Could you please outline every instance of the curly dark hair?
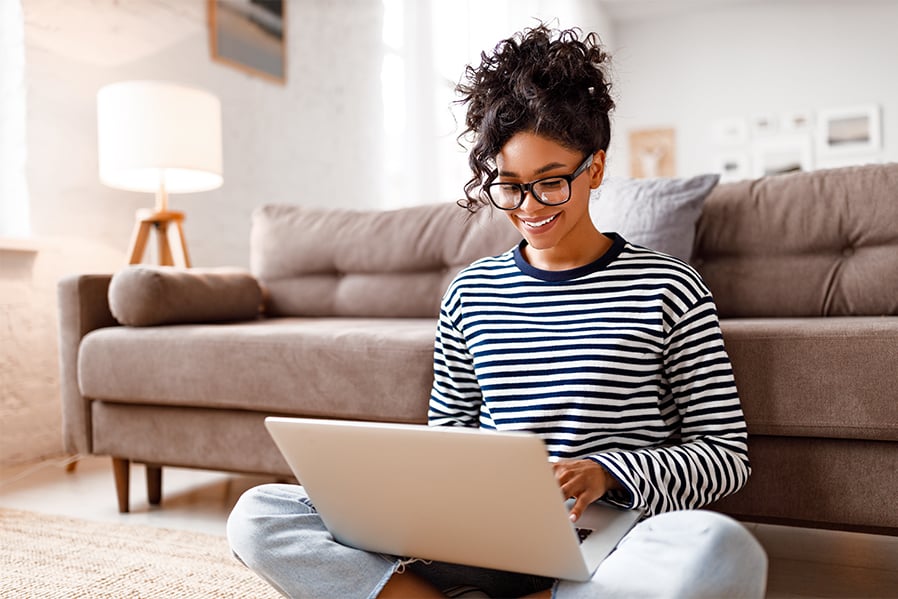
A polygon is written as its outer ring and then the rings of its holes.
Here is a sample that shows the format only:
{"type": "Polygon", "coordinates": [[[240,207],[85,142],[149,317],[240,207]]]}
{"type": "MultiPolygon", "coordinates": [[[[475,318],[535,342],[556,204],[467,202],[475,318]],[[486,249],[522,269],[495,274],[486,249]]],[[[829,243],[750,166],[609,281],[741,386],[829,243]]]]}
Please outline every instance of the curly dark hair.
{"type": "Polygon", "coordinates": [[[459,137],[473,140],[468,162],[473,175],[464,188],[466,197],[457,203],[472,212],[489,203],[483,198],[481,187],[494,170],[495,157],[512,136],[522,131],[529,131],[586,154],[607,149],[610,141],[610,111],[615,107],[610,92],[611,85],[603,68],[608,66],[611,57],[602,49],[597,33],[584,36],[578,28],[556,31],[541,23],[500,42],[490,55],[482,51],[480,67],[467,66],[462,80],[456,87],[460,104],[467,104],[466,129],[459,137]]]}

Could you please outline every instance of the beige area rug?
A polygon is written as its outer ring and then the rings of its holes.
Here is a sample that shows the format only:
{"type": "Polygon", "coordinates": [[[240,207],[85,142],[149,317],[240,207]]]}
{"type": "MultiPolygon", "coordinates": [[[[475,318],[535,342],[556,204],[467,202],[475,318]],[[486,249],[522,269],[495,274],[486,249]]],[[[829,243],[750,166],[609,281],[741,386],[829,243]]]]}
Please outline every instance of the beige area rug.
{"type": "Polygon", "coordinates": [[[102,523],[0,508],[0,598],[174,598],[183,599],[206,598],[256,598],[263,599],[281,597],[274,590],[232,557],[225,538],[201,533],[156,528],[152,526],[102,523]]]}

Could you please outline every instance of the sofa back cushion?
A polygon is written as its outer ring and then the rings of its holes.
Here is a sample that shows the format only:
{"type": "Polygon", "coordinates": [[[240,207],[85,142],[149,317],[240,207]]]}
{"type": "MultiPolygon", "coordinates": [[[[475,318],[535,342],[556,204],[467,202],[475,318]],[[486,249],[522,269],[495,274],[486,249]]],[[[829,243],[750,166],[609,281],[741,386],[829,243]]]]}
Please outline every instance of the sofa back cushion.
{"type": "Polygon", "coordinates": [[[457,272],[475,260],[509,250],[520,240],[519,234],[503,215],[485,209],[470,217],[468,212],[454,203],[450,202],[385,211],[365,211],[313,208],[296,205],[265,205],[254,211],[251,238],[251,270],[267,290],[266,310],[269,315],[285,316],[425,317],[434,318],[438,315],[440,298],[457,272]]]}
{"type": "Polygon", "coordinates": [[[718,185],[706,200],[698,224],[693,260],[714,295],[722,317],[898,315],[898,164],[892,163],[767,177],[756,180],[718,185]]]}

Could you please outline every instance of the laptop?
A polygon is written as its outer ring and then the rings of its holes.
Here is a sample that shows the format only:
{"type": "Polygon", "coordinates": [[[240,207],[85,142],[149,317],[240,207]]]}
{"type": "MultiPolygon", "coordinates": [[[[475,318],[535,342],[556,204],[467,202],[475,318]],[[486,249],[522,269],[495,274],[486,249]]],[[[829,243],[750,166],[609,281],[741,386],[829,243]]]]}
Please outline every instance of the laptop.
{"type": "Polygon", "coordinates": [[[601,503],[591,504],[575,525],[569,518],[571,500],[565,501],[550,466],[543,441],[533,434],[485,431],[480,429],[295,418],[267,417],[266,427],[335,539],[344,544],[369,551],[572,580],[588,580],[605,557],[641,517],[641,512],[601,503]]]}

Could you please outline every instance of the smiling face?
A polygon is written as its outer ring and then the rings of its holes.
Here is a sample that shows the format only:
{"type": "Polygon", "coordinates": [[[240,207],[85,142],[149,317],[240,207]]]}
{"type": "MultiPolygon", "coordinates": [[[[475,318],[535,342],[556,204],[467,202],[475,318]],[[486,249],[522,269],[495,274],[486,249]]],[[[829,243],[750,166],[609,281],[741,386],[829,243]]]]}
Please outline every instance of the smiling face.
{"type": "MultiPolygon", "coordinates": [[[[592,222],[588,210],[590,191],[601,184],[604,171],[605,152],[597,151],[594,156],[592,164],[571,183],[571,197],[568,202],[555,206],[546,206],[527,193],[524,201],[517,209],[505,212],[527,242],[524,252],[526,260],[535,267],[550,270],[563,270],[588,264],[599,257],[610,245],[610,240],[599,233],[592,222]]],[[[557,142],[530,132],[519,132],[508,141],[496,157],[499,182],[526,183],[547,177],[572,174],[583,161],[584,155],[557,142]]]]}

